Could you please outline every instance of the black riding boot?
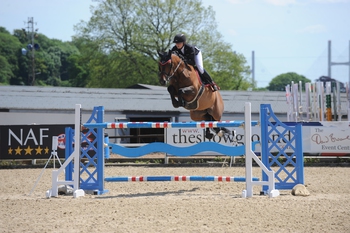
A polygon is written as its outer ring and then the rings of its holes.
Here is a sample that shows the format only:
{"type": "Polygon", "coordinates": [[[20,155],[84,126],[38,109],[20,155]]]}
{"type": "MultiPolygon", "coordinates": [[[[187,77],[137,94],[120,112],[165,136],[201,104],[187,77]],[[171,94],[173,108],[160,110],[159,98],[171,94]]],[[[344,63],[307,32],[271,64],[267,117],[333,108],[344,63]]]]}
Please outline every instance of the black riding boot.
{"type": "Polygon", "coordinates": [[[206,70],[205,69],[203,74],[201,74],[201,76],[204,81],[205,82],[209,83],[212,88],[213,93],[214,92],[220,89],[218,87],[215,83],[210,76],[206,70]]]}

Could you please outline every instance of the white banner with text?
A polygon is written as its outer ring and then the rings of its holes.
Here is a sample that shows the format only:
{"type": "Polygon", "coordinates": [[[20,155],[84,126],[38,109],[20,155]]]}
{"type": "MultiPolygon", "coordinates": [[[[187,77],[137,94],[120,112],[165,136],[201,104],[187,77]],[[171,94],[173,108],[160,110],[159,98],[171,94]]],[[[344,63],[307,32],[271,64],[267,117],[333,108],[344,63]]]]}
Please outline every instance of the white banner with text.
{"type": "MultiPolygon", "coordinates": [[[[350,153],[350,122],[321,122],[322,126],[303,126],[302,130],[303,134],[302,136],[303,140],[303,152],[313,154],[324,153],[345,154],[350,153]]],[[[233,134],[222,137],[216,135],[210,140],[205,137],[205,129],[197,128],[167,128],[165,131],[165,139],[168,144],[179,147],[187,147],[202,142],[214,142],[226,145],[236,146],[239,145],[244,145],[244,129],[240,127],[241,128],[228,128],[233,134]]],[[[251,141],[260,141],[261,135],[261,130],[260,126],[252,127],[252,136],[251,141]]],[[[292,137],[291,133],[287,131],[284,136],[288,140],[292,137]]],[[[282,139],[277,144],[282,147],[286,144],[282,139]]],[[[257,146],[255,152],[260,152],[260,146],[257,146]]],[[[283,128],[279,129],[277,126],[278,131],[283,132],[283,128]]],[[[216,154],[213,152],[208,153],[200,153],[203,154],[216,154]]],[[[278,137],[278,135],[270,135],[270,137],[278,137]]]]}

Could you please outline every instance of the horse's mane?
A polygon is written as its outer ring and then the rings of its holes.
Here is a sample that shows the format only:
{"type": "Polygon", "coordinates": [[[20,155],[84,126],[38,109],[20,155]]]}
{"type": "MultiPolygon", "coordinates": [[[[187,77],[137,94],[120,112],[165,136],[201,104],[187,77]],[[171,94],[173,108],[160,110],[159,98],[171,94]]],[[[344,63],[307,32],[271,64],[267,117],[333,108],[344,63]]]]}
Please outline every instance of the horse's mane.
{"type": "Polygon", "coordinates": [[[190,69],[190,67],[186,59],[182,54],[177,51],[172,51],[171,53],[175,55],[181,59],[184,63],[187,68],[190,69]]]}
{"type": "Polygon", "coordinates": [[[186,58],[181,54],[177,51],[173,51],[172,54],[174,54],[179,57],[179,58],[185,62],[186,62],[186,58]]]}

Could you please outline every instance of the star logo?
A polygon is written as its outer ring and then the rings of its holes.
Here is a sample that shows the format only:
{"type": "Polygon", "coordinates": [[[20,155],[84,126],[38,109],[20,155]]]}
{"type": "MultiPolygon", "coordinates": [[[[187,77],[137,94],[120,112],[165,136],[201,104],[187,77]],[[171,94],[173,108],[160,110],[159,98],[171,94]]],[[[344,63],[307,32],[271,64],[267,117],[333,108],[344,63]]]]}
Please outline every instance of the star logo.
{"type": "Polygon", "coordinates": [[[43,149],[39,146],[39,147],[35,149],[36,153],[36,155],[40,154],[41,155],[43,149]]]}
{"type": "Polygon", "coordinates": [[[27,148],[28,149],[24,149],[25,151],[25,155],[29,154],[30,156],[33,149],[32,148],[31,149],[29,145],[27,148]]]}
{"type": "Polygon", "coordinates": [[[19,146],[18,146],[16,150],[15,148],[15,155],[18,155],[16,154],[21,155],[22,148],[21,150],[19,146]]]}
{"type": "Polygon", "coordinates": [[[11,155],[13,151],[14,150],[10,147],[8,150],[8,154],[11,155]]]}
{"type": "Polygon", "coordinates": [[[46,155],[47,154],[49,153],[49,148],[47,146],[44,150],[46,155]]]}

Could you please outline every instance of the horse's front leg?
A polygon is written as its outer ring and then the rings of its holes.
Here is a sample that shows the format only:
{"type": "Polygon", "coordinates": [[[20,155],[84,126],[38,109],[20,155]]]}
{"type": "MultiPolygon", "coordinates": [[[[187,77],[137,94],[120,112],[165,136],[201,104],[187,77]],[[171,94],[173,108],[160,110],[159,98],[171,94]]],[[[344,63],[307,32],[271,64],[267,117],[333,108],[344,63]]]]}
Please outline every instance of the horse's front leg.
{"type": "Polygon", "coordinates": [[[176,91],[174,86],[170,85],[167,89],[170,95],[173,107],[176,108],[180,107],[182,105],[180,105],[178,100],[175,97],[176,91]]]}
{"type": "Polygon", "coordinates": [[[179,106],[185,107],[186,104],[184,98],[183,100],[183,95],[194,94],[194,86],[187,86],[189,87],[184,87],[179,89],[178,92],[178,100],[179,106]]]}
{"type": "Polygon", "coordinates": [[[184,94],[193,94],[195,93],[194,88],[194,86],[187,86],[189,87],[184,87],[179,89],[179,93],[184,94]]]}

